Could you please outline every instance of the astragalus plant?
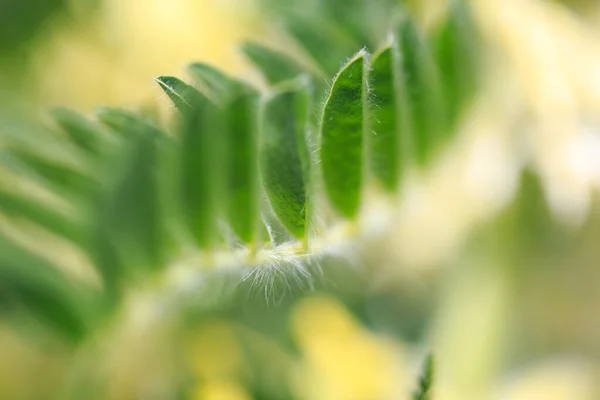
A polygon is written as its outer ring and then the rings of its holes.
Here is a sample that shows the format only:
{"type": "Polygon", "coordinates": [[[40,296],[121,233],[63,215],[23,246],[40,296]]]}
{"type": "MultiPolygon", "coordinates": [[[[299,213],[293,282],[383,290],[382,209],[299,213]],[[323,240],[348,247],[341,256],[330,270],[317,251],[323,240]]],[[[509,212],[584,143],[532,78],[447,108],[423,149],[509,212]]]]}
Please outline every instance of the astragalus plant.
{"type": "MultiPolygon", "coordinates": [[[[319,7],[304,13],[281,13],[284,29],[295,50],[285,53],[255,42],[243,43],[239,48],[264,79],[260,83],[242,81],[204,63],[189,64],[187,82],[171,76],[157,77],[156,82],[172,101],[179,114],[164,127],[149,113],[143,115],[103,106],[92,119],[62,108],[51,112],[59,130],[6,139],[1,161],[12,177],[33,187],[29,192],[0,189],[0,209],[12,218],[34,225],[66,241],[91,264],[96,279],[78,279],[7,236],[0,239],[0,296],[11,315],[28,315],[75,347],[84,349],[123,322],[126,309],[144,303],[156,319],[176,320],[189,309],[211,306],[241,291],[258,293],[274,306],[285,296],[312,289],[335,259],[352,266],[360,262],[361,250],[392,231],[393,226],[372,226],[369,210],[384,202],[390,206],[389,225],[394,224],[393,206],[403,195],[403,182],[408,174],[426,174],[429,164],[445,149],[478,85],[477,31],[463,2],[452,1],[444,21],[425,34],[405,9],[389,2],[354,2],[347,13],[319,7]]],[[[425,398],[430,382],[427,373],[415,398],[425,398]]]]}

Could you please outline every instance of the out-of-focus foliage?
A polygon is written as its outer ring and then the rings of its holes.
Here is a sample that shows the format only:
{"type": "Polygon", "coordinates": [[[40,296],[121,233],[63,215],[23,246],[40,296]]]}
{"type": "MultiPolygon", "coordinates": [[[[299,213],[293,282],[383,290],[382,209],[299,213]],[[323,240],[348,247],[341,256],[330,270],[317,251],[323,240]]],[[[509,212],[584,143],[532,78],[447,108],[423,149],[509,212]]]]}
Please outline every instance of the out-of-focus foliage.
{"type": "MultiPolygon", "coordinates": [[[[335,218],[326,224],[314,218],[329,212],[318,199],[322,196],[312,178],[322,181],[333,212],[357,223],[370,176],[363,147],[369,142],[368,124],[372,100],[368,91],[367,51],[362,50],[333,78],[330,93],[318,94],[321,84],[310,85],[320,67],[326,72],[334,64],[315,54],[319,66],[314,70],[260,45],[248,44],[243,48],[269,78],[274,69],[271,60],[291,66],[289,79],[279,84],[259,102],[258,90],[199,63],[189,66],[199,89],[173,77],[163,76],[156,80],[180,112],[173,136],[156,125],[151,119],[118,109],[101,108],[95,123],[67,110],[57,109],[53,112],[61,132],[36,132],[36,138],[10,138],[3,162],[17,178],[31,181],[50,194],[67,200],[80,221],[55,213],[43,203],[17,207],[15,199],[4,204],[15,216],[52,231],[87,255],[101,287],[99,291],[86,283],[78,283],[91,301],[69,287],[67,275],[59,270],[54,287],[39,285],[28,288],[26,275],[8,285],[8,292],[24,286],[14,294],[24,307],[43,318],[48,314],[59,332],[76,343],[104,326],[106,320],[125,301],[131,289],[158,275],[167,297],[175,296],[190,283],[177,277],[178,269],[199,279],[209,279],[211,269],[226,268],[240,272],[230,278],[234,284],[250,282],[249,291],[264,291],[266,300],[281,301],[290,294],[291,286],[314,287],[314,271],[322,271],[324,260],[333,249],[359,239],[360,231],[329,239],[335,218]],[[259,235],[260,195],[256,185],[259,171],[268,202],[263,208],[271,207],[280,221],[264,220],[271,243],[259,235]],[[286,232],[274,233],[282,225],[299,243],[279,243],[275,238],[286,232]],[[70,161],[53,156],[51,148],[63,142],[70,161]],[[73,314],[68,308],[72,305],[90,304],[83,313],[73,314]],[[50,299],[64,297],[68,299],[49,310],[50,299]],[[322,107],[313,98],[328,98],[322,107]],[[237,204],[226,204],[239,196],[237,204]],[[30,304],[36,296],[42,300],[30,304]],[[319,122],[313,115],[322,115],[319,122]]],[[[329,27],[295,22],[289,29],[298,34],[297,41],[316,52],[315,37],[327,37],[329,27]]],[[[397,77],[403,73],[400,63],[390,64],[387,85],[397,90],[397,77]]],[[[412,74],[435,67],[421,64],[421,58],[412,63],[412,74]]],[[[394,125],[395,114],[379,115],[381,124],[394,125]]],[[[193,285],[194,297],[210,299],[212,295],[193,285]]],[[[403,50],[400,39],[393,41],[396,56],[403,50]]],[[[425,37],[415,29],[412,36],[424,43],[425,37]]],[[[10,264],[25,262],[25,256],[9,259],[10,264]]],[[[394,89],[392,96],[400,99],[400,92],[394,89]]],[[[422,115],[415,114],[412,121],[416,123],[422,115]]],[[[233,296],[238,290],[219,294],[233,296]]],[[[427,96],[440,96],[433,91],[427,96]]]]}
{"type": "MultiPolygon", "coordinates": [[[[556,62],[531,75],[503,20],[535,22],[521,41],[545,56],[553,52],[542,46],[544,35],[537,0],[524,2],[531,16],[516,14],[509,1],[489,6],[450,0],[439,10],[420,2],[377,1],[262,1],[265,21],[274,22],[277,39],[247,40],[238,48],[256,70],[229,75],[203,62],[189,65],[187,82],[165,74],[155,80],[176,108],[167,123],[154,106],[137,107],[137,112],[104,107],[89,118],[63,108],[54,109],[51,129],[1,113],[0,236],[0,301],[6,328],[25,335],[6,343],[30,341],[48,354],[52,349],[64,375],[43,389],[21,389],[5,384],[7,396],[36,398],[68,393],[72,398],[345,399],[427,398],[432,399],[489,398],[495,391],[505,398],[594,398],[596,368],[587,354],[597,354],[593,311],[597,231],[593,215],[582,230],[564,226],[555,219],[563,192],[552,186],[555,175],[542,150],[552,138],[538,139],[538,130],[570,115],[581,124],[579,111],[556,107],[562,80],[535,80],[555,70],[556,62]],[[498,388],[499,378],[561,353],[581,355],[582,363],[561,363],[567,369],[526,371],[498,388]],[[432,385],[432,360],[422,354],[434,350],[436,370],[432,385]],[[544,376],[559,377],[544,389],[544,376]]],[[[153,36],[145,30],[119,31],[126,39],[115,53],[113,39],[71,36],[89,56],[78,70],[124,77],[153,36]],[[127,67],[115,75],[114,61],[127,59],[127,67]]],[[[190,45],[194,12],[181,12],[184,3],[196,11],[203,6],[182,0],[164,9],[160,21],[174,21],[165,32],[190,45]]],[[[123,78],[117,104],[143,98],[132,78],[123,78]]],[[[584,106],[590,129],[598,129],[592,96],[577,98],[584,106]]],[[[160,2],[122,5],[150,16],[160,2]]],[[[100,18],[116,19],[118,6],[108,0],[100,18]]],[[[24,351],[24,369],[45,363],[24,351]]],[[[164,66],[178,57],[173,55],[156,61],[164,66]]],[[[161,52],[171,45],[163,34],[161,52]]],[[[64,100],[78,95],[65,89],[64,100]]],[[[0,369],[0,395],[5,388],[0,369]]],[[[555,5],[542,10],[563,10],[555,5]]]]}
{"type": "Polygon", "coordinates": [[[0,54],[10,53],[19,50],[38,33],[51,18],[64,9],[67,2],[66,0],[52,0],[46,1],[28,0],[24,1],[18,0],[5,0],[0,5],[0,54]]]}

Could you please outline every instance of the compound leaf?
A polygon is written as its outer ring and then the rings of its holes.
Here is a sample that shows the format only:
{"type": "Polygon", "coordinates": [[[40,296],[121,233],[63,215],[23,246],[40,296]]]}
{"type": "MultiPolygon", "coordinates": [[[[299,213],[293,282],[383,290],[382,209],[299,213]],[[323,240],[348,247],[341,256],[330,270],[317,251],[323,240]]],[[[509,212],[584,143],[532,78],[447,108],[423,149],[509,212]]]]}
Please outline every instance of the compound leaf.
{"type": "Polygon", "coordinates": [[[310,95],[305,85],[301,85],[276,92],[268,97],[264,102],[261,112],[261,135],[259,149],[260,166],[263,185],[275,213],[285,228],[294,236],[299,239],[304,239],[306,232],[307,206],[307,178],[304,172],[302,158],[306,148],[306,132],[308,125],[308,104],[310,95]]]}
{"type": "Polygon", "coordinates": [[[320,152],[324,184],[330,200],[335,209],[343,216],[350,219],[356,218],[360,206],[363,177],[363,144],[364,118],[366,109],[365,88],[365,52],[361,51],[341,70],[335,79],[330,94],[323,111],[321,133],[321,148],[320,152]]]}

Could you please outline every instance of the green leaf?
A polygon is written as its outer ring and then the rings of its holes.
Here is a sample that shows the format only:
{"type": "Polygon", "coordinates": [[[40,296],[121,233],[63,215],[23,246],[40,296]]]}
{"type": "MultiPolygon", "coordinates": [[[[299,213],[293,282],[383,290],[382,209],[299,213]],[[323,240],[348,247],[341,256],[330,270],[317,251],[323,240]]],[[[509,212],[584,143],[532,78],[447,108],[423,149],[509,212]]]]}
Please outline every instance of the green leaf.
{"type": "Polygon", "coordinates": [[[259,187],[257,156],[257,125],[258,101],[259,95],[257,91],[245,84],[229,77],[212,67],[201,63],[193,63],[188,68],[197,84],[205,89],[207,96],[220,105],[223,111],[224,125],[224,169],[225,179],[224,196],[226,204],[226,217],[230,227],[240,240],[248,244],[255,244],[259,220],[259,187]]]}
{"type": "Polygon", "coordinates": [[[196,103],[190,115],[184,118],[182,129],[180,146],[181,158],[180,162],[182,205],[184,216],[193,235],[200,247],[206,249],[214,246],[218,237],[218,218],[224,206],[223,186],[224,178],[224,143],[225,121],[223,110],[211,103],[208,99],[204,98],[196,103]]]}
{"type": "MultiPolygon", "coordinates": [[[[373,28],[369,22],[373,22],[369,18],[372,11],[378,7],[373,5],[372,1],[368,0],[331,0],[322,3],[323,10],[329,18],[336,21],[340,28],[360,46],[366,46],[377,45],[377,43],[373,43],[371,39],[373,28]]],[[[378,5],[385,2],[387,0],[378,0],[378,5]]],[[[387,9],[391,8],[391,4],[386,7],[382,6],[387,9]]]]}
{"type": "Polygon", "coordinates": [[[224,104],[230,101],[240,93],[245,85],[229,77],[217,69],[205,63],[193,63],[188,66],[188,70],[195,80],[195,85],[200,87],[204,94],[213,101],[219,104],[224,104]]]}
{"type": "Polygon", "coordinates": [[[162,247],[162,226],[158,179],[158,156],[157,141],[161,132],[145,121],[125,111],[114,109],[103,109],[99,114],[100,120],[117,129],[129,139],[126,147],[120,172],[116,173],[117,178],[113,188],[109,192],[104,208],[101,212],[101,218],[105,219],[113,245],[118,250],[122,260],[138,267],[153,269],[162,265],[161,253],[162,247]]]}
{"type": "Polygon", "coordinates": [[[37,200],[33,200],[22,195],[11,193],[0,189],[0,210],[8,216],[25,219],[35,223],[49,231],[67,239],[77,244],[83,245],[87,244],[86,239],[86,232],[83,225],[74,219],[58,211],[49,208],[37,200]]]}
{"type": "Polygon", "coordinates": [[[34,150],[23,147],[14,147],[9,149],[9,157],[16,161],[27,173],[31,174],[33,179],[39,179],[41,183],[54,189],[70,194],[81,194],[86,195],[94,192],[97,187],[97,183],[95,179],[78,170],[73,166],[68,165],[41,154],[34,150]]]}
{"type": "Polygon", "coordinates": [[[364,44],[358,43],[348,36],[331,21],[323,18],[310,18],[297,16],[287,20],[286,28],[292,35],[325,72],[329,77],[339,70],[341,62],[349,57],[359,48],[364,44]]]}
{"type": "Polygon", "coordinates": [[[85,290],[90,290],[83,285],[77,286],[55,267],[4,238],[0,236],[0,301],[3,305],[2,310],[6,312],[13,308],[23,307],[37,318],[71,341],[76,342],[82,339],[88,329],[91,318],[90,297],[83,294],[85,290]]]}
{"type": "Polygon", "coordinates": [[[107,305],[114,306],[122,294],[122,285],[125,274],[125,263],[119,258],[118,249],[118,243],[113,243],[113,230],[112,221],[105,219],[106,208],[99,207],[95,216],[94,225],[90,235],[90,255],[92,260],[102,279],[104,292],[107,300],[107,305]]]}
{"type": "Polygon", "coordinates": [[[161,88],[169,97],[179,111],[183,113],[189,112],[193,112],[198,105],[204,103],[204,96],[193,87],[180,80],[177,78],[169,76],[161,76],[155,79],[161,88]]]}
{"type": "Polygon", "coordinates": [[[117,108],[107,107],[101,107],[97,109],[96,114],[99,121],[116,133],[128,140],[130,140],[141,135],[155,135],[157,138],[165,134],[157,128],[150,122],[135,114],[129,111],[117,108]]]}
{"type": "Polygon", "coordinates": [[[407,104],[410,108],[411,116],[410,121],[413,133],[413,142],[417,163],[422,167],[427,165],[431,159],[441,140],[446,119],[445,111],[440,86],[438,72],[434,64],[432,56],[426,42],[415,26],[409,19],[405,19],[400,25],[396,39],[401,57],[401,73],[406,84],[407,104]]]}
{"type": "Polygon", "coordinates": [[[257,156],[257,128],[258,98],[256,93],[247,93],[238,97],[228,105],[226,112],[227,119],[226,136],[227,165],[225,166],[226,182],[227,215],[229,224],[238,237],[246,243],[254,243],[256,239],[259,217],[259,186],[257,156]]]}
{"type": "Polygon", "coordinates": [[[54,108],[51,113],[53,117],[64,132],[68,134],[72,142],[76,144],[81,149],[92,154],[98,154],[102,152],[107,137],[107,133],[102,131],[100,128],[78,113],[65,108],[54,108]]]}
{"type": "Polygon", "coordinates": [[[214,246],[218,235],[218,217],[222,208],[223,196],[224,135],[225,121],[223,110],[211,102],[200,92],[176,78],[163,76],[156,79],[163,89],[183,115],[180,149],[181,199],[183,216],[193,236],[200,247],[206,249],[214,246]]]}
{"type": "Polygon", "coordinates": [[[296,62],[287,56],[274,50],[254,42],[246,42],[241,45],[241,50],[245,55],[261,72],[269,84],[274,85],[293,79],[305,72],[296,62]]]}
{"type": "Polygon", "coordinates": [[[350,219],[355,218],[360,208],[362,184],[363,180],[363,152],[364,118],[366,109],[365,52],[361,51],[341,70],[334,80],[330,95],[325,105],[322,118],[321,143],[321,159],[323,178],[330,201],[336,210],[343,216],[350,219]]]}
{"type": "Polygon", "coordinates": [[[307,151],[305,135],[308,127],[308,106],[310,99],[310,95],[305,85],[295,82],[286,88],[282,88],[265,99],[261,111],[259,155],[262,182],[273,210],[285,228],[296,238],[305,240],[307,213],[307,185],[308,178],[304,173],[302,157],[307,151]]]}
{"type": "Polygon", "coordinates": [[[394,53],[392,47],[386,46],[371,57],[370,66],[369,82],[371,98],[374,104],[370,109],[369,121],[370,125],[369,145],[370,157],[370,166],[374,176],[380,185],[389,192],[394,192],[397,188],[402,171],[401,148],[400,137],[402,129],[401,125],[398,94],[396,90],[394,53]]]}
{"type": "Polygon", "coordinates": [[[479,74],[477,37],[479,36],[468,5],[462,0],[452,0],[446,19],[435,34],[435,49],[436,61],[440,71],[449,115],[450,129],[454,128],[465,104],[474,93],[477,85],[479,74]]]}
{"type": "Polygon", "coordinates": [[[412,397],[413,400],[431,400],[431,393],[433,384],[434,374],[434,360],[432,355],[428,355],[426,359],[423,366],[421,375],[419,379],[418,387],[412,397]]]}
{"type": "MultiPolygon", "coordinates": [[[[135,210],[141,214],[147,213],[149,219],[141,224],[148,223],[148,229],[140,239],[140,243],[131,243],[133,239],[125,239],[134,248],[130,255],[137,257],[134,263],[142,263],[149,267],[158,267],[164,254],[163,250],[167,246],[166,239],[160,232],[163,227],[162,215],[167,205],[172,207],[172,202],[160,188],[164,187],[165,179],[172,180],[171,176],[165,177],[166,167],[160,159],[162,152],[170,150],[172,145],[165,133],[144,117],[122,109],[106,107],[97,109],[97,119],[125,140],[125,147],[121,155],[132,162],[128,165],[120,165],[121,170],[110,170],[109,173],[118,175],[121,182],[113,182],[123,190],[127,191],[127,174],[131,174],[130,179],[134,180],[139,178],[143,181],[133,183],[143,186],[133,190],[145,191],[152,197],[144,205],[147,209],[135,210]],[[135,160],[141,164],[139,157],[148,158],[147,173],[152,175],[144,177],[142,171],[134,172],[135,168],[142,168],[142,165],[134,166],[135,160]],[[139,255],[145,247],[152,246],[151,242],[161,240],[160,246],[145,255],[139,255]],[[149,225],[156,224],[154,229],[149,225]],[[158,146],[160,150],[154,148],[158,146]]],[[[106,213],[112,214],[116,210],[111,210],[108,204],[114,201],[114,196],[126,196],[117,193],[119,189],[113,188],[112,199],[99,210],[98,219],[95,223],[96,230],[91,238],[94,248],[93,256],[95,262],[102,272],[107,290],[113,294],[118,294],[121,271],[127,263],[122,254],[126,250],[120,249],[120,242],[114,238],[113,217],[107,218],[106,213]]],[[[136,214],[132,218],[146,218],[136,214]]],[[[129,237],[136,233],[127,233],[129,237]]]]}
{"type": "Polygon", "coordinates": [[[275,214],[268,201],[265,207],[263,207],[262,218],[264,229],[262,233],[263,237],[269,242],[272,247],[276,247],[292,241],[296,238],[288,232],[290,231],[284,227],[280,219],[275,214]]]}

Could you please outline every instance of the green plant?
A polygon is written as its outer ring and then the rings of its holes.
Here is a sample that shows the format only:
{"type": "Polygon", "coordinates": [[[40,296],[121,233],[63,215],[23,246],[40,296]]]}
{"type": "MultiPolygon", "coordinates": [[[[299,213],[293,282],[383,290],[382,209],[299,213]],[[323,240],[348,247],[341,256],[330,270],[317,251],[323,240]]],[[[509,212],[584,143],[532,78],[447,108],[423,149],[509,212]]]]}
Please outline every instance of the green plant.
{"type": "Polygon", "coordinates": [[[419,379],[419,383],[417,388],[413,395],[413,400],[426,400],[431,399],[431,391],[433,383],[434,375],[434,362],[433,358],[430,354],[425,360],[421,377],[419,379]]]}
{"type": "MultiPolygon", "coordinates": [[[[261,90],[199,62],[188,67],[194,86],[167,75],[156,80],[180,113],[168,130],[158,125],[151,117],[113,108],[100,108],[95,122],[63,108],[52,112],[61,133],[11,138],[1,160],[17,176],[33,183],[36,192],[0,191],[0,207],[5,214],[52,232],[88,256],[101,284],[77,282],[65,272],[5,237],[0,240],[0,297],[9,313],[29,312],[76,346],[102,327],[133,291],[141,287],[168,296],[194,295],[194,299],[213,296],[200,293],[190,277],[228,281],[230,290],[247,281],[271,298],[292,285],[311,285],[311,274],[319,273],[322,258],[348,253],[368,235],[361,213],[367,207],[366,192],[390,198],[401,196],[401,183],[410,169],[423,173],[453,133],[477,83],[476,35],[464,3],[452,2],[446,21],[427,36],[403,10],[386,19],[389,27],[385,35],[359,16],[370,2],[352,8],[358,15],[316,10],[307,15],[283,14],[287,30],[306,54],[287,55],[257,43],[246,43],[240,48],[262,74],[268,88],[261,90]],[[322,84],[349,56],[327,90],[322,84]],[[364,46],[378,46],[372,56],[364,46]]],[[[387,8],[381,5],[370,10],[381,15],[387,8]]]]}

